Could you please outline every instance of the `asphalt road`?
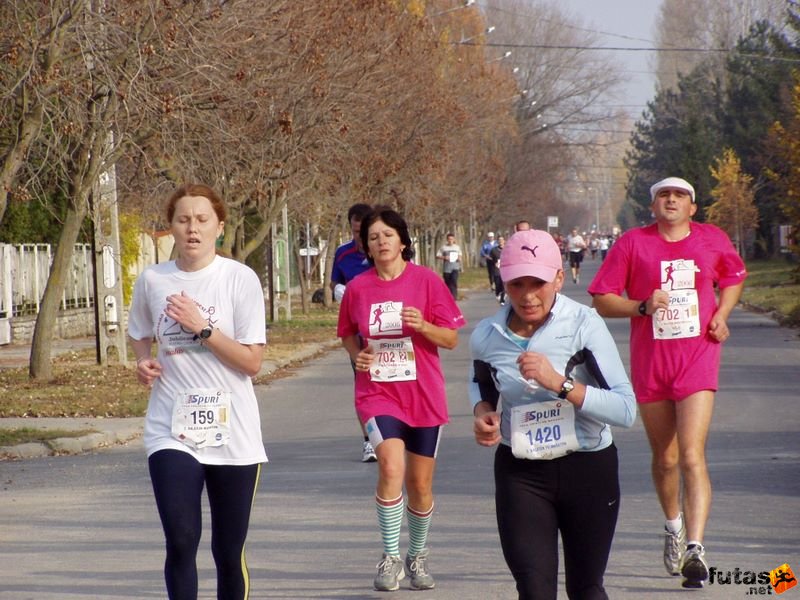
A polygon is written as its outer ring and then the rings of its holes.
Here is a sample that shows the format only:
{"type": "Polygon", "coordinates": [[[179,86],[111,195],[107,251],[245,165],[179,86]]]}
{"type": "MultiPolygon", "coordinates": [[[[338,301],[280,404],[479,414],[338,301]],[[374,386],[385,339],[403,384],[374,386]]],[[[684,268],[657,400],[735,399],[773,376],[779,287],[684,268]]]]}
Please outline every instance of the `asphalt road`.
{"type": "MultiPolygon", "coordinates": [[[[797,331],[781,328],[766,317],[736,309],[731,320],[733,334],[725,349],[720,391],[707,451],[715,494],[706,540],[708,564],[731,577],[731,584],[712,583],[700,591],[681,590],[679,578],[667,577],[661,564],[662,520],[649,476],[650,455],[640,421],[628,430],[614,430],[621,461],[622,507],[605,582],[611,599],[674,598],[685,597],[725,599],[774,594],[768,585],[735,583],[786,563],[800,575],[800,423],[797,400],[800,387],[800,339],[797,331]]],[[[352,373],[342,350],[334,350],[297,370],[294,375],[259,388],[265,441],[270,462],[265,468],[253,513],[247,550],[254,599],[344,598],[359,599],[386,597],[370,588],[381,550],[373,504],[375,465],[360,463],[360,442],[352,405],[352,373]]],[[[89,454],[0,462],[0,600],[140,599],[165,597],[162,575],[163,542],[140,440],[89,454]]],[[[493,296],[488,291],[471,293],[461,304],[469,323],[456,350],[443,353],[452,419],[443,436],[435,483],[436,507],[430,538],[430,565],[438,586],[423,597],[448,600],[515,598],[514,586],[500,553],[493,510],[492,451],[474,444],[467,396],[468,336],[480,318],[497,309],[493,296]]],[[[215,598],[207,512],[199,559],[201,598],[215,598]]],[[[564,292],[588,303],[585,288],[597,264],[586,262],[580,287],[568,282],[564,292]]],[[[626,321],[610,321],[624,358],[628,356],[626,321]]],[[[800,584],[781,597],[800,599],[800,584]]],[[[401,588],[392,598],[419,597],[401,588]]]]}

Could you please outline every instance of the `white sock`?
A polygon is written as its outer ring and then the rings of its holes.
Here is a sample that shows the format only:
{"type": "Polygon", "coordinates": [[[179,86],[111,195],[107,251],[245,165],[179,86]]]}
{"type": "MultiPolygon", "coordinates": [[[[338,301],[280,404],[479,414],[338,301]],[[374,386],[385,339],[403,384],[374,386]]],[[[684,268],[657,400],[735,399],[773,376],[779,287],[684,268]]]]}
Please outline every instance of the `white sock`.
{"type": "Polygon", "coordinates": [[[679,533],[683,525],[683,521],[682,514],[679,513],[678,517],[674,519],[669,519],[665,521],[665,526],[668,531],[672,533],[679,533]]]}

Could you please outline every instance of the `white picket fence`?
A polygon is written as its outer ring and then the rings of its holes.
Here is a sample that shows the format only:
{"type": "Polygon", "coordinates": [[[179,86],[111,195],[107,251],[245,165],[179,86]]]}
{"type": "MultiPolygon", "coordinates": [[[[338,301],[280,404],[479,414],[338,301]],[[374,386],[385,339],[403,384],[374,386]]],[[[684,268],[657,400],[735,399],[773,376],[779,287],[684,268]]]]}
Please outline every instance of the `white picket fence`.
{"type": "MultiPolygon", "coordinates": [[[[52,260],[52,252],[50,244],[0,244],[0,344],[7,343],[10,338],[10,318],[37,314],[49,274],[50,265],[52,260]]],[[[90,244],[76,244],[74,250],[65,288],[61,301],[61,310],[94,307],[93,273],[90,244]]]]}

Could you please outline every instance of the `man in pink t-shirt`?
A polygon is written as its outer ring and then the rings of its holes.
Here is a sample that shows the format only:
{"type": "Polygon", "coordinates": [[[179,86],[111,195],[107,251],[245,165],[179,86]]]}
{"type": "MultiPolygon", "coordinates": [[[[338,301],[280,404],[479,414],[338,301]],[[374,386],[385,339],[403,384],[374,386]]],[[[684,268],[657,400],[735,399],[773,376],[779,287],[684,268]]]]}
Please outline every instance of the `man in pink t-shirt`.
{"type": "Polygon", "coordinates": [[[711,502],[711,486],[705,459],[705,446],[718,384],[721,344],[731,335],[726,321],[740,297],[746,275],[745,266],[725,233],[714,225],[691,222],[697,208],[694,188],[682,178],[670,177],[651,186],[651,209],[657,222],[625,233],[613,246],[588,289],[598,312],[605,317],[626,317],[631,319],[631,373],[633,387],[653,454],[652,475],[658,497],[666,518],[664,564],[669,574],[684,576],[683,587],[700,588],[709,576],[702,541],[711,502]]]}

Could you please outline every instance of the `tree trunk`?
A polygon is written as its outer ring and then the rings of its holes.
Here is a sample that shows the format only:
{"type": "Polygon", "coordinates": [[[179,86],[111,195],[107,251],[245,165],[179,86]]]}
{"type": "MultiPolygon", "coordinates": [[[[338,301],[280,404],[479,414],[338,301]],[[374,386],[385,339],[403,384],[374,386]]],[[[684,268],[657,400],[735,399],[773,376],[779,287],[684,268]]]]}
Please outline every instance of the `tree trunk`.
{"type": "Polygon", "coordinates": [[[51,352],[53,335],[72,255],[82,224],[87,214],[88,204],[86,197],[78,197],[68,210],[58,244],[54,254],[50,271],[34,329],[29,366],[30,379],[47,380],[52,379],[52,361],[51,352]]]}
{"type": "Polygon", "coordinates": [[[329,231],[325,252],[326,258],[325,264],[326,266],[323,279],[324,301],[324,306],[329,307],[333,304],[334,300],[330,284],[331,282],[335,252],[338,246],[335,242],[339,227],[332,227],[329,231]]]}
{"type": "Polygon", "coordinates": [[[23,165],[29,149],[41,126],[43,115],[43,108],[41,104],[36,104],[30,111],[25,114],[23,120],[17,125],[17,143],[11,146],[6,154],[0,167],[0,222],[2,221],[7,205],[8,195],[19,171],[23,165]]]}
{"type": "Polygon", "coordinates": [[[308,297],[309,293],[308,286],[308,278],[305,272],[305,262],[303,257],[296,250],[295,255],[298,273],[300,293],[302,314],[306,315],[309,314],[308,297]]]}

